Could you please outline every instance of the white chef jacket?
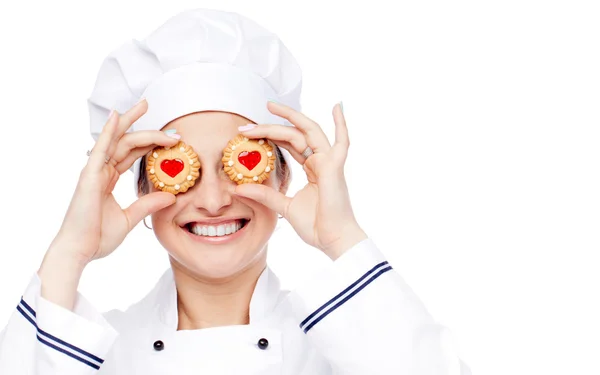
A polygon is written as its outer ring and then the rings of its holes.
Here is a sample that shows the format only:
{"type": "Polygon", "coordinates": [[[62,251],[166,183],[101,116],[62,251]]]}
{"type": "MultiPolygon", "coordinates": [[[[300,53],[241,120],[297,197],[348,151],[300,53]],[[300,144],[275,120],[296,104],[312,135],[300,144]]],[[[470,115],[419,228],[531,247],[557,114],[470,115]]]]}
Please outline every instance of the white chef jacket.
{"type": "Polygon", "coordinates": [[[470,370],[457,356],[447,329],[435,323],[419,300],[370,239],[366,239],[316,273],[306,284],[291,292],[281,290],[279,280],[269,267],[260,274],[249,307],[249,324],[178,331],[177,296],[172,270],[168,270],[148,295],[125,311],[114,310],[101,314],[79,293],[73,311],[67,310],[44,299],[40,294],[41,281],[35,274],[0,337],[0,375],[34,374],[41,375],[73,375],[96,374],[104,375],[163,374],[189,375],[194,374],[329,375],[413,374],[418,375],[470,375],[470,370]]]}

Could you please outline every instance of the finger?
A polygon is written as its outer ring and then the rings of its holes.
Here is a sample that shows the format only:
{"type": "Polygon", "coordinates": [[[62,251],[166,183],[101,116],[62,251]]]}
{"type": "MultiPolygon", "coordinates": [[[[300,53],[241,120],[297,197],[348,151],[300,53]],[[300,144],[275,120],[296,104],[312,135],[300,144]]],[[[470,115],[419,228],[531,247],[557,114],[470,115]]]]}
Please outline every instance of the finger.
{"type": "Polygon", "coordinates": [[[339,102],[333,109],[333,115],[335,126],[335,141],[333,147],[334,155],[339,157],[343,160],[345,160],[347,155],[348,149],[350,144],[349,141],[348,131],[345,119],[341,105],[339,102]]]}
{"type": "MultiPolygon", "coordinates": [[[[129,129],[133,123],[147,111],[147,101],[143,99],[137,103],[126,112],[121,115],[115,132],[113,135],[111,144],[109,147],[108,154],[113,155],[116,150],[118,142],[122,137],[129,129]]],[[[117,163],[116,162],[112,162],[113,166],[117,163]]]]}
{"type": "Polygon", "coordinates": [[[87,164],[93,171],[100,171],[105,165],[105,159],[108,154],[109,147],[118,122],[118,118],[119,116],[117,112],[113,110],[110,114],[95,145],[92,150],[87,164]]]}
{"type": "Polygon", "coordinates": [[[122,174],[132,167],[135,161],[141,157],[143,157],[154,149],[154,146],[146,146],[148,147],[138,148],[133,150],[126,156],[124,160],[115,165],[115,169],[117,170],[118,174],[122,174]]]}
{"type": "Polygon", "coordinates": [[[135,201],[127,208],[124,211],[128,219],[129,226],[129,230],[131,230],[145,217],[176,202],[176,198],[173,194],[165,192],[154,192],[143,196],[135,201]]]}
{"type": "Polygon", "coordinates": [[[336,126],[335,136],[335,140],[334,144],[337,143],[341,144],[342,146],[349,147],[349,139],[347,125],[341,108],[341,104],[338,103],[333,109],[332,113],[333,113],[334,122],[336,126]]]}
{"type": "Polygon", "coordinates": [[[239,196],[251,199],[282,215],[283,217],[287,218],[287,212],[291,199],[280,192],[272,188],[272,187],[260,184],[243,184],[236,186],[234,193],[239,196]]]}
{"type": "MultiPolygon", "coordinates": [[[[164,146],[168,147],[173,146],[179,142],[179,138],[174,138],[171,136],[159,130],[147,130],[143,131],[137,131],[123,135],[119,140],[112,157],[117,163],[125,159],[131,152],[133,150],[137,148],[144,148],[148,146],[164,146]]],[[[178,137],[180,136],[175,134],[178,137]]]]}
{"type": "Polygon", "coordinates": [[[308,144],[304,134],[299,130],[290,126],[281,125],[261,124],[249,130],[240,132],[249,138],[266,138],[272,141],[282,141],[292,146],[297,152],[302,153],[306,148],[308,144]]]}
{"type": "Polygon", "coordinates": [[[286,119],[306,135],[307,142],[314,152],[327,152],[331,147],[330,142],[320,126],[318,124],[301,113],[288,106],[270,101],[268,104],[268,108],[270,112],[278,116],[286,119]]]}
{"type": "Polygon", "coordinates": [[[111,194],[113,191],[119,179],[120,175],[121,174],[115,173],[114,172],[111,176],[111,179],[106,187],[105,192],[107,194],[111,194]]]}
{"type": "Polygon", "coordinates": [[[136,121],[144,114],[145,114],[148,108],[148,104],[146,100],[142,99],[121,116],[114,139],[118,139],[130,128],[132,124],[136,121]]]}
{"type": "Polygon", "coordinates": [[[306,158],[296,151],[292,145],[287,142],[283,141],[272,141],[274,144],[288,151],[295,160],[301,165],[305,164],[306,158]]]}

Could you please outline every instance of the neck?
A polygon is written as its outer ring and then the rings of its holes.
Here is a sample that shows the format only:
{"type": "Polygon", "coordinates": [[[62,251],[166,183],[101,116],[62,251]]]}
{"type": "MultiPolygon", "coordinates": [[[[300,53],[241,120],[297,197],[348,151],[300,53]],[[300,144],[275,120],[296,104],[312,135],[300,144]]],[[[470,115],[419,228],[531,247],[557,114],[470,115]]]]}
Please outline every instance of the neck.
{"type": "Polygon", "coordinates": [[[178,321],[178,330],[191,330],[214,327],[234,325],[242,325],[249,324],[249,306],[258,279],[266,266],[266,259],[261,259],[236,274],[220,279],[210,279],[197,276],[172,260],[172,265],[177,291],[178,321]]]}

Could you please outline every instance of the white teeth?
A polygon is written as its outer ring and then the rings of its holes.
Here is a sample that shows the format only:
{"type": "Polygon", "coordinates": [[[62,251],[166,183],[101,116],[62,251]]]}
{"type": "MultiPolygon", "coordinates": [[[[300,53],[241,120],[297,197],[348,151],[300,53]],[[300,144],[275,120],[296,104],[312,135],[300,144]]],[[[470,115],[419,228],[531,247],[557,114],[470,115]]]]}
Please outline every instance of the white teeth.
{"type": "Polygon", "coordinates": [[[234,222],[220,225],[216,226],[205,225],[193,224],[190,226],[191,232],[197,235],[202,236],[208,236],[212,237],[217,236],[223,236],[232,234],[236,232],[242,228],[242,220],[237,220],[234,222]]]}

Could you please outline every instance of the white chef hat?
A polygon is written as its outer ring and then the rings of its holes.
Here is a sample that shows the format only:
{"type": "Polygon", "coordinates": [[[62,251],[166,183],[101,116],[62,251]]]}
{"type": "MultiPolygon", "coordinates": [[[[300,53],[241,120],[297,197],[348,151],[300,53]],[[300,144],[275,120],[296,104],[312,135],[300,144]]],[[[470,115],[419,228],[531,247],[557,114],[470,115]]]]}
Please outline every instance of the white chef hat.
{"type": "MultiPolygon", "coordinates": [[[[134,123],[130,131],[145,130],[159,130],[172,120],[190,113],[210,110],[236,113],[257,123],[290,124],[283,119],[270,113],[266,108],[267,100],[276,100],[299,111],[302,80],[301,70],[295,59],[277,36],[251,20],[235,13],[203,9],[192,9],[177,14],[141,41],[133,39],[111,52],[103,61],[93,90],[88,100],[91,123],[91,135],[97,140],[112,108],[122,114],[144,97],[148,103],[148,111],[134,123]]],[[[137,159],[133,167],[136,192],[141,159],[137,159]]]]}

